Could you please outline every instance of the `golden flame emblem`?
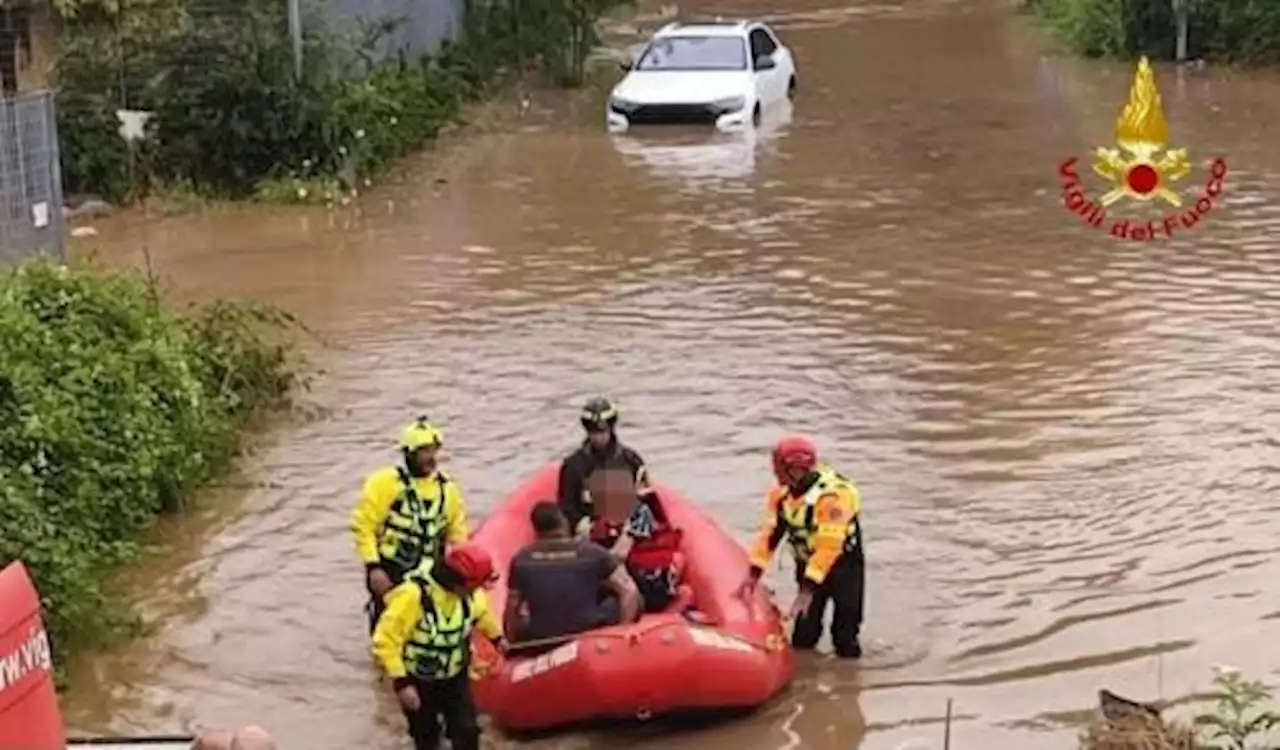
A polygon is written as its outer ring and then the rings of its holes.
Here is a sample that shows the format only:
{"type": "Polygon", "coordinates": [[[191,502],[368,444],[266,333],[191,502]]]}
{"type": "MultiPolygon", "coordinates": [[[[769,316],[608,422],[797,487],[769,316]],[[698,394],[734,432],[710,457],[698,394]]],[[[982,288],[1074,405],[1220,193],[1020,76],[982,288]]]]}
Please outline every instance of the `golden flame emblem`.
{"type": "Polygon", "coordinates": [[[1144,56],[1140,60],[1127,102],[1117,122],[1115,136],[1120,149],[1096,148],[1093,170],[1115,186],[1099,199],[1103,206],[1108,206],[1125,196],[1144,202],[1159,198],[1174,206],[1181,206],[1181,198],[1168,187],[1191,172],[1186,149],[1170,149],[1159,155],[1168,142],[1168,124],[1164,116],[1161,97],[1148,59],[1144,56]]]}

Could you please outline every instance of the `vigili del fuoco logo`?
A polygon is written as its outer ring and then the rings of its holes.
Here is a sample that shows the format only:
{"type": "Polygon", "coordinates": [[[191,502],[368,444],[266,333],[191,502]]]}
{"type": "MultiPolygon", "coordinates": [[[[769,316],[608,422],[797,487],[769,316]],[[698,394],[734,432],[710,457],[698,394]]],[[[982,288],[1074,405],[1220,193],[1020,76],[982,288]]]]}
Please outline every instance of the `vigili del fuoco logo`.
{"type": "Polygon", "coordinates": [[[1110,189],[1097,199],[1090,196],[1077,171],[1078,159],[1073,156],[1060,164],[1058,170],[1066,209],[1088,225],[1109,232],[1113,237],[1144,241],[1172,237],[1176,232],[1193,228],[1214,209],[1223,191],[1227,165],[1224,157],[1216,157],[1209,166],[1205,180],[1194,202],[1184,205],[1183,196],[1176,191],[1178,183],[1191,172],[1187,149],[1166,149],[1169,138],[1169,127],[1164,116],[1161,99],[1148,58],[1144,57],[1139,61],[1136,75],[1126,104],[1117,122],[1115,133],[1118,148],[1099,147],[1095,151],[1092,169],[1110,184],[1110,189]],[[1172,208],[1158,218],[1132,216],[1128,218],[1110,216],[1107,210],[1122,199],[1172,208]]]}

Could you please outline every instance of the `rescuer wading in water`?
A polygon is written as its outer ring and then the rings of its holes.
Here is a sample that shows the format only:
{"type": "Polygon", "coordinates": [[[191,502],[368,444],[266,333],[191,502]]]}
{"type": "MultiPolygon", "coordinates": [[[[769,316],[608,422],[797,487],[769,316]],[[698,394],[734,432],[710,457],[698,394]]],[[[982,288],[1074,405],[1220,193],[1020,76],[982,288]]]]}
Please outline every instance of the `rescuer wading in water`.
{"type": "Polygon", "coordinates": [[[861,658],[859,636],[863,615],[865,564],[860,523],[860,495],[855,485],[828,466],[819,463],[815,445],[806,437],[790,436],[778,442],[771,457],[777,483],[767,496],[765,515],[750,554],[751,569],[740,590],[743,595],[752,593],[779,544],[786,538],[796,559],[796,579],[799,592],[789,612],[795,621],[791,645],[798,650],[814,649],[820,637],[828,601],[834,604],[831,634],[836,655],[841,658],[861,658]]]}
{"type": "Polygon", "coordinates": [[[456,483],[437,467],[437,455],[443,444],[442,434],[424,416],[403,429],[400,444],[403,464],[384,467],[370,475],[365,482],[361,499],[351,515],[350,523],[357,551],[366,568],[366,583],[371,597],[369,607],[371,632],[384,606],[383,599],[392,588],[424,561],[442,555],[445,543],[458,544],[468,541],[469,535],[464,499],[456,483]]]}
{"type": "Polygon", "coordinates": [[[416,750],[436,750],[440,743],[442,719],[454,750],[479,750],[481,733],[470,687],[471,633],[477,628],[504,654],[508,647],[500,624],[490,608],[484,586],[495,578],[492,557],[475,543],[451,547],[441,560],[427,559],[386,596],[386,608],[375,628],[372,640],[373,655],[391,679],[416,750]]]}

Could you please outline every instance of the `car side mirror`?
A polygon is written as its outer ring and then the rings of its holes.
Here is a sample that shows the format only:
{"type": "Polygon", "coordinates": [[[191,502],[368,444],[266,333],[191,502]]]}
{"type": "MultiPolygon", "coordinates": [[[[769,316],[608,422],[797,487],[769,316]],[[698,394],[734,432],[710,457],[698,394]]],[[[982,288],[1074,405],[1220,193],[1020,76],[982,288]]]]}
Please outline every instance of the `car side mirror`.
{"type": "Polygon", "coordinates": [[[623,59],[625,60],[619,60],[618,63],[619,68],[624,72],[629,72],[632,68],[635,61],[623,59]]]}
{"type": "Polygon", "coordinates": [[[777,66],[776,61],[770,56],[766,55],[762,55],[755,60],[755,67],[757,71],[761,71],[775,69],[777,66]]]}

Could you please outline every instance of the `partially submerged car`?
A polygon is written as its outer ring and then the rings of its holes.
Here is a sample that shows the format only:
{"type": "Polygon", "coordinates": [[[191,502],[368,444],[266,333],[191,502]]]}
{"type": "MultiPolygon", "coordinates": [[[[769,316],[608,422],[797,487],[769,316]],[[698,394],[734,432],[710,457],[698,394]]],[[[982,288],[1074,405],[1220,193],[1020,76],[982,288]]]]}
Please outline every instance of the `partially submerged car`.
{"type": "Polygon", "coordinates": [[[797,81],[794,57],[769,26],[759,21],[719,21],[669,24],[660,29],[626,67],[628,73],[613,89],[607,107],[607,128],[612,132],[623,132],[636,125],[681,124],[713,125],[719,130],[735,130],[757,125],[766,110],[795,95],[797,81]]]}

